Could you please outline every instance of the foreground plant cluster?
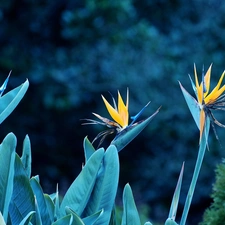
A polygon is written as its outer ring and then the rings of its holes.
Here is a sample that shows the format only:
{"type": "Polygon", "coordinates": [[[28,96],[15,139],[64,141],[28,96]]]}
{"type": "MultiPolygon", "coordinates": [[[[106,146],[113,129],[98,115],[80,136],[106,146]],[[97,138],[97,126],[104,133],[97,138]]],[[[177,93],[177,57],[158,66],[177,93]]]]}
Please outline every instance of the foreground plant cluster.
{"type": "MultiPolygon", "coordinates": [[[[113,97],[112,100],[112,105],[102,96],[105,105],[112,119],[100,116],[99,114],[92,113],[99,120],[89,119],[84,119],[83,125],[94,124],[105,125],[108,129],[98,134],[91,144],[86,136],[83,143],[85,162],[80,173],[71,185],[63,197],[59,197],[59,191],[57,186],[55,194],[44,194],[41,186],[39,176],[31,176],[31,146],[29,137],[25,136],[21,158],[16,152],[16,145],[17,141],[14,133],[9,133],[5,138],[0,146],[0,225],[115,225],[140,225],[141,223],[138,211],[136,207],[132,191],[130,185],[126,184],[123,191],[123,214],[117,213],[115,202],[119,179],[120,166],[118,153],[140,133],[160,111],[160,107],[153,114],[144,120],[138,120],[142,113],[148,107],[149,103],[134,116],[131,117],[132,121],[129,125],[129,90],[127,90],[126,105],[118,91],[118,105],[113,97]],[[99,145],[101,145],[105,137],[113,133],[117,134],[107,149],[101,148],[95,149],[92,143],[100,138],[99,145]]],[[[196,68],[194,68],[195,80],[195,84],[190,77],[196,98],[192,97],[180,83],[180,87],[189,108],[199,130],[199,149],[195,167],[182,215],[179,224],[185,225],[203,160],[206,148],[208,147],[208,137],[211,124],[217,138],[215,124],[224,127],[213,115],[213,110],[224,110],[225,102],[225,85],[221,86],[225,73],[224,72],[215,88],[209,93],[210,87],[211,65],[206,73],[203,72],[201,84],[199,83],[196,68]]],[[[3,95],[2,95],[6,88],[10,74],[0,88],[0,124],[4,121],[16,107],[25,94],[30,83],[26,81],[18,87],[3,95]]],[[[165,225],[170,225],[178,224],[176,217],[184,169],[183,163],[171,203],[168,216],[165,220],[165,225]]],[[[219,190],[214,190],[214,196],[216,196],[216,200],[211,209],[206,212],[204,224],[213,224],[212,214],[218,221],[217,210],[220,214],[220,218],[225,215],[225,212],[219,207],[225,198],[219,202],[216,192],[219,190]]],[[[148,221],[143,225],[151,225],[152,223],[148,221]]],[[[221,182],[218,189],[222,189],[223,185],[221,182]]],[[[221,181],[221,171],[219,174],[221,181]]]]}

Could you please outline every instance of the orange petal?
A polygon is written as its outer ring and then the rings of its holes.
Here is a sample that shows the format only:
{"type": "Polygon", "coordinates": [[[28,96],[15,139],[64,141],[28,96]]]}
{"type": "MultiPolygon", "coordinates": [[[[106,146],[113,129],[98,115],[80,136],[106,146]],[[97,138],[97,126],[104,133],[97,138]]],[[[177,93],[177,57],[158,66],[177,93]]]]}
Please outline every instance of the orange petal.
{"type": "Polygon", "coordinates": [[[200,128],[199,126],[200,132],[200,141],[203,133],[205,122],[205,113],[203,109],[201,109],[200,114],[200,128]]]}
{"type": "Polygon", "coordinates": [[[208,103],[212,103],[225,91],[225,87],[224,86],[220,88],[222,82],[225,75],[225,71],[224,71],[219,80],[219,81],[216,86],[208,96],[206,96],[205,101],[206,105],[208,103]]]}
{"type": "Polygon", "coordinates": [[[112,107],[104,97],[102,94],[102,98],[108,111],[110,115],[116,122],[122,126],[123,126],[124,123],[121,117],[117,111],[112,107]]]}
{"type": "Polygon", "coordinates": [[[210,88],[210,82],[211,70],[212,64],[211,64],[204,77],[204,81],[206,86],[206,93],[204,95],[205,97],[208,93],[210,88]]]}
{"type": "Polygon", "coordinates": [[[128,109],[126,105],[125,105],[119,92],[118,90],[118,112],[123,122],[122,127],[126,127],[128,124],[128,117],[129,117],[128,113],[128,109]]]}

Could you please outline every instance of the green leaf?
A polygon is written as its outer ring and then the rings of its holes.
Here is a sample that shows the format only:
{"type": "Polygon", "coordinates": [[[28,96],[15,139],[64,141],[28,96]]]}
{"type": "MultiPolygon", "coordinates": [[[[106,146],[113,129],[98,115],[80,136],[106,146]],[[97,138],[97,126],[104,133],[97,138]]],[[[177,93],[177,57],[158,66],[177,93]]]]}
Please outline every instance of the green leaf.
{"type": "Polygon", "coordinates": [[[17,141],[15,136],[13,133],[9,133],[5,138],[0,146],[0,213],[1,211],[5,221],[6,223],[7,221],[9,206],[11,199],[13,191],[14,168],[15,154],[15,150],[17,141]]]}
{"type": "Polygon", "coordinates": [[[104,210],[104,212],[102,216],[95,222],[95,225],[106,224],[108,224],[110,220],[112,209],[114,205],[115,198],[117,191],[119,176],[119,165],[118,152],[115,146],[114,145],[110,145],[108,149],[106,150],[102,165],[100,170],[99,171],[94,188],[89,201],[85,210],[82,216],[88,216],[93,214],[102,209],[104,210]]]}
{"type": "Polygon", "coordinates": [[[56,221],[57,222],[52,223],[52,225],[73,225],[73,218],[72,214],[68,214],[70,215],[67,215],[63,217],[56,221]]]}
{"type": "Polygon", "coordinates": [[[85,158],[85,162],[87,162],[87,161],[90,157],[95,151],[95,149],[87,137],[86,136],[83,143],[85,158]]]}
{"type": "Polygon", "coordinates": [[[35,198],[35,213],[36,211],[35,216],[35,225],[42,225],[42,220],[39,208],[36,197],[35,198]]]}
{"type": "Polygon", "coordinates": [[[31,145],[30,140],[28,135],[26,135],[26,136],[23,143],[23,148],[22,155],[21,159],[25,169],[28,177],[30,178],[31,174],[31,145]]]}
{"type": "Polygon", "coordinates": [[[173,219],[169,218],[168,218],[165,223],[165,225],[178,225],[173,219]]]}
{"type": "Polygon", "coordinates": [[[6,225],[6,224],[2,215],[1,210],[0,212],[0,225],[6,225]]]}
{"type": "Polygon", "coordinates": [[[93,153],[80,173],[70,187],[66,193],[62,201],[60,206],[60,210],[61,216],[66,214],[65,213],[65,209],[67,205],[68,206],[80,216],[81,215],[89,200],[89,198],[93,189],[99,169],[102,163],[102,160],[104,156],[104,151],[103,149],[99,149],[93,153]]]}
{"type": "Polygon", "coordinates": [[[129,184],[126,184],[126,185],[123,192],[123,212],[122,221],[121,225],[141,225],[140,219],[139,216],[135,203],[132,192],[131,188],[129,184]]]}
{"type": "Polygon", "coordinates": [[[25,81],[25,82],[18,87],[12,90],[1,97],[0,98],[0,124],[7,118],[16,107],[24,96],[28,88],[29,84],[28,80],[25,81]]]}
{"type": "Polygon", "coordinates": [[[20,225],[29,225],[30,223],[31,217],[32,219],[33,214],[35,214],[35,211],[31,211],[33,212],[28,213],[25,217],[19,224],[20,225]]]}
{"type": "Polygon", "coordinates": [[[187,104],[191,113],[198,128],[200,127],[200,108],[198,103],[195,98],[192,97],[185,89],[181,84],[179,81],[180,87],[181,89],[187,104]]]}
{"type": "Polygon", "coordinates": [[[51,221],[54,221],[55,213],[54,214],[55,210],[55,206],[53,201],[49,195],[48,194],[44,194],[45,199],[48,211],[49,216],[51,221]]]}
{"type": "MultiPolygon", "coordinates": [[[[73,224],[80,225],[85,225],[81,218],[71,209],[68,207],[67,206],[65,210],[67,214],[68,215],[72,215],[73,217],[73,224]]],[[[92,224],[87,224],[90,225],[92,224]]]]}
{"type": "Polygon", "coordinates": [[[56,188],[55,199],[54,198],[55,205],[54,216],[55,218],[59,218],[60,214],[59,198],[58,186],[58,184],[56,188]]]}
{"type": "Polygon", "coordinates": [[[15,170],[14,181],[14,185],[13,192],[9,208],[9,214],[12,224],[19,224],[31,211],[35,211],[35,203],[34,194],[30,185],[29,179],[24,168],[21,160],[19,156],[16,153],[15,162],[15,167],[14,165],[15,170]]]}
{"type": "Polygon", "coordinates": [[[156,112],[146,119],[137,123],[133,124],[132,125],[127,127],[123,130],[115,137],[111,143],[111,145],[115,145],[119,153],[119,151],[120,151],[136,137],[150,122],[157,114],[159,112],[159,108],[156,112]]]}
{"type": "Polygon", "coordinates": [[[37,206],[40,213],[42,224],[46,225],[51,224],[52,221],[51,221],[49,213],[47,204],[44,196],[43,191],[37,179],[33,177],[30,179],[30,183],[37,201],[37,206]]]}
{"type": "Polygon", "coordinates": [[[84,223],[84,224],[93,225],[94,225],[96,221],[97,221],[99,217],[103,215],[104,211],[105,210],[101,210],[97,212],[96,213],[82,219],[84,223]]]}
{"type": "Polygon", "coordinates": [[[180,173],[176,188],[174,193],[171,205],[169,214],[168,218],[170,218],[174,220],[175,220],[177,211],[178,205],[180,194],[181,187],[183,175],[184,167],[184,163],[183,163],[180,173]]]}

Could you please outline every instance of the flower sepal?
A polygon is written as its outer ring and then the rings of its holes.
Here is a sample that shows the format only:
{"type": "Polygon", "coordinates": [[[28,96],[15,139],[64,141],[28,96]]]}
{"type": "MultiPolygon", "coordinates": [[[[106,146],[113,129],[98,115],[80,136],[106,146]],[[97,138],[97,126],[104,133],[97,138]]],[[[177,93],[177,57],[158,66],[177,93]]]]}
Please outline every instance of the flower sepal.
{"type": "Polygon", "coordinates": [[[179,81],[179,83],[180,87],[184,96],[186,102],[191,113],[198,128],[200,129],[200,122],[199,124],[200,118],[200,111],[201,111],[199,103],[197,102],[195,98],[191,96],[181,84],[179,81]]]}
{"type": "Polygon", "coordinates": [[[128,126],[120,132],[118,133],[116,137],[112,140],[111,145],[115,145],[119,153],[119,151],[120,151],[136,137],[150,122],[157,114],[159,112],[160,108],[158,110],[146,119],[132,124],[128,126]]]}

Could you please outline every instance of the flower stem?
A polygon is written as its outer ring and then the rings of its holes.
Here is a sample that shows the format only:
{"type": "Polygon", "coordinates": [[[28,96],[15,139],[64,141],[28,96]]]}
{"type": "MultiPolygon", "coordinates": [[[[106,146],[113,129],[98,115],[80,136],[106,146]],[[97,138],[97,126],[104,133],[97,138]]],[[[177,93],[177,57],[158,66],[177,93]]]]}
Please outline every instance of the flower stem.
{"type": "Polygon", "coordinates": [[[208,118],[206,118],[204,132],[201,138],[198,155],[192,179],[187,196],[183,212],[181,219],[180,225],[185,225],[189,210],[193,196],[197,181],[201,167],[205,152],[205,151],[207,144],[208,137],[210,125],[210,122],[208,118]]]}

